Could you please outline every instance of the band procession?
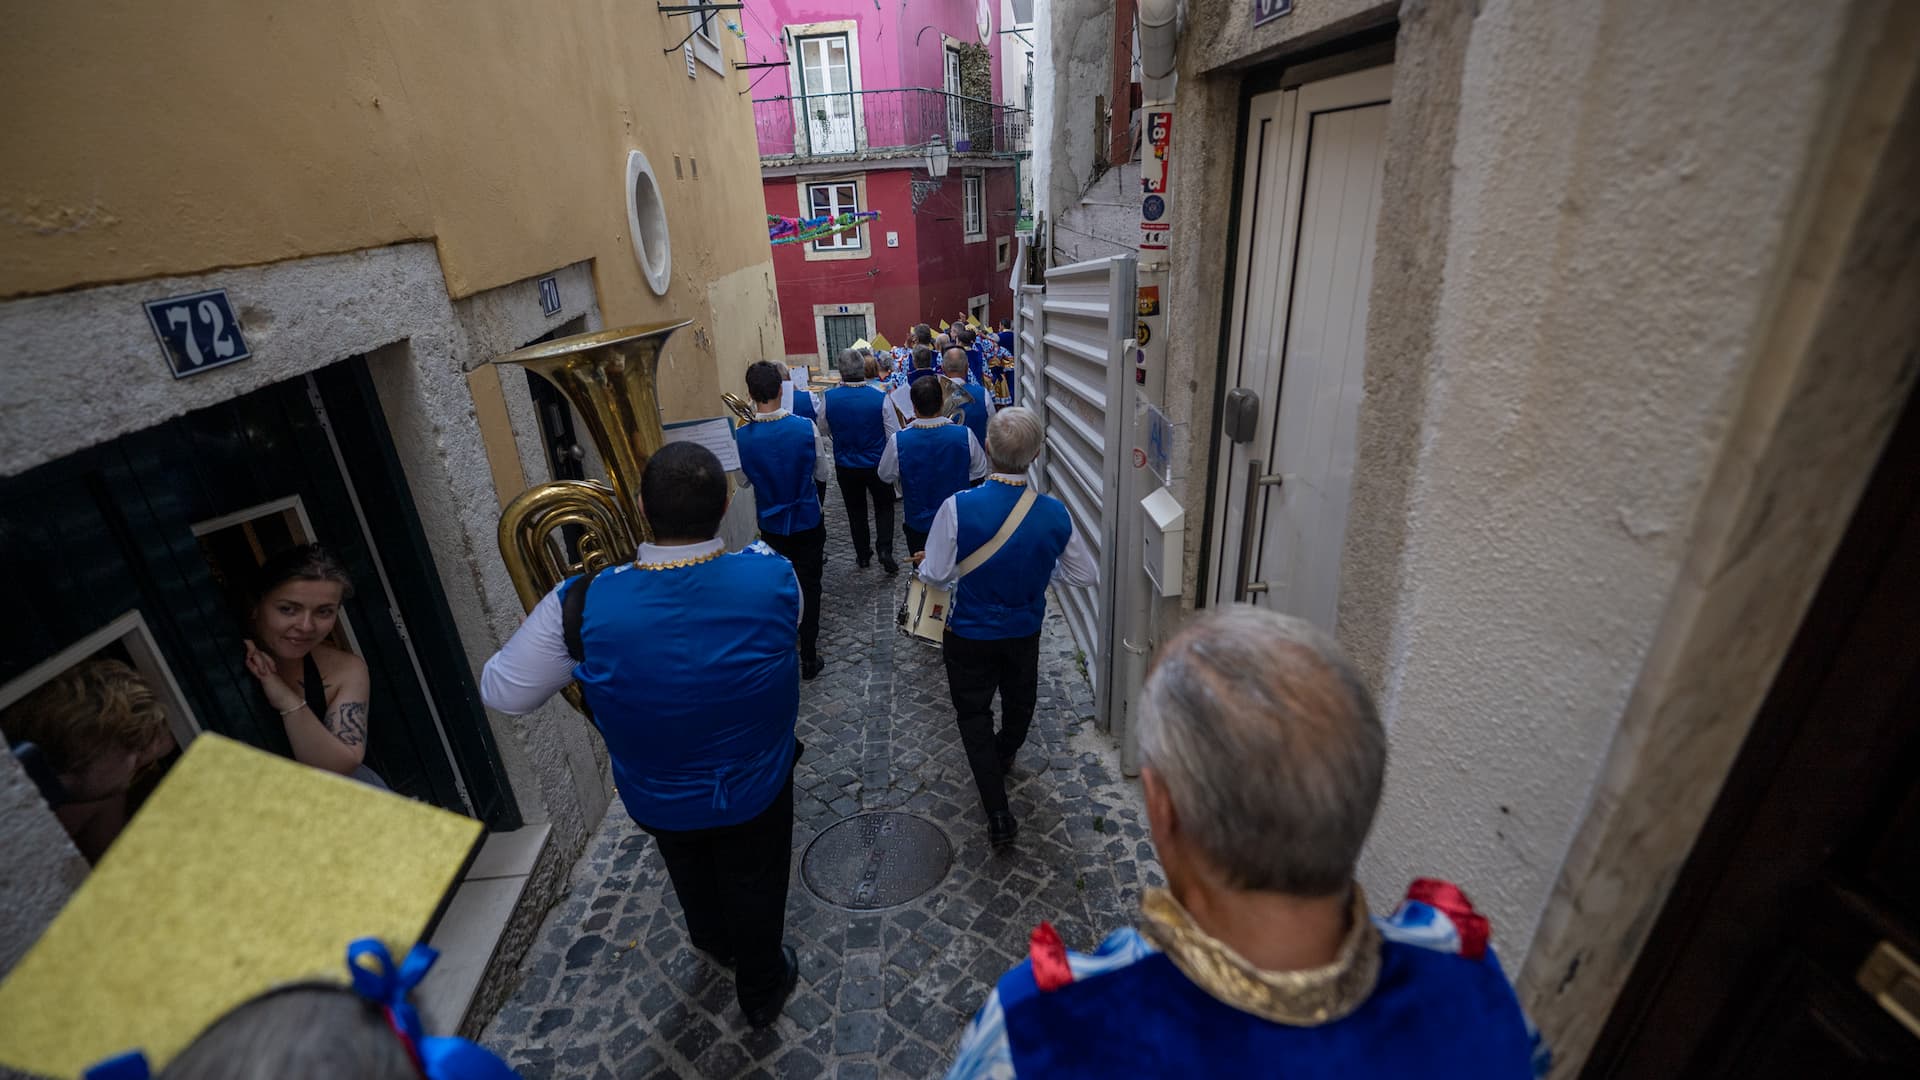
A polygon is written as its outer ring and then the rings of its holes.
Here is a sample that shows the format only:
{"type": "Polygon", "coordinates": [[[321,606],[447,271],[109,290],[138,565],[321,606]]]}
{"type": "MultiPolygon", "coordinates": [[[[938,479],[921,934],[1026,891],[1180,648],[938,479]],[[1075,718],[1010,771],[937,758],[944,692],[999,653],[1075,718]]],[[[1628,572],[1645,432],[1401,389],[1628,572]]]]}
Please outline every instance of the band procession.
{"type": "Polygon", "coordinates": [[[1920,306],[1920,2],[1588,0],[598,0],[147,1],[20,6],[1,45],[0,192],[0,664],[0,1076],[133,1080],[1318,1077],[1562,1080],[1920,1076],[1920,306]]]}

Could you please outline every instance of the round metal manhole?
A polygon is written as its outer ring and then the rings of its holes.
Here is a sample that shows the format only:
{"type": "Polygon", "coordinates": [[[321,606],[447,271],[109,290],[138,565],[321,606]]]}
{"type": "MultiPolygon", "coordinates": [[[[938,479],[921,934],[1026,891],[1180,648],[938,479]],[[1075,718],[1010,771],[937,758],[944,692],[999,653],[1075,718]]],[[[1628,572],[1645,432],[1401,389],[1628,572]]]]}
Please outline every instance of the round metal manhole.
{"type": "Polygon", "coordinates": [[[942,830],[925,819],[904,813],[881,812],[854,816],[831,825],[808,845],[802,860],[802,879],[810,891],[825,903],[852,910],[875,910],[907,903],[932,889],[945,878],[952,864],[952,845],[942,830]]]}

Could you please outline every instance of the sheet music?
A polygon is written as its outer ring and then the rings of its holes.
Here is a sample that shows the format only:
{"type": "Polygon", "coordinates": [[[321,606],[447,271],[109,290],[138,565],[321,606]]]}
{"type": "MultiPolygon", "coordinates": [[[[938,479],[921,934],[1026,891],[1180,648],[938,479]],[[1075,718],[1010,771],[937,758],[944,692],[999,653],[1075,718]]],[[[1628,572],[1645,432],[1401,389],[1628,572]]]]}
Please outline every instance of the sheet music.
{"type": "Polygon", "coordinates": [[[690,441],[705,446],[719,458],[724,470],[729,472],[738,471],[741,465],[731,423],[723,416],[668,424],[664,428],[665,440],[669,442],[690,441]]]}

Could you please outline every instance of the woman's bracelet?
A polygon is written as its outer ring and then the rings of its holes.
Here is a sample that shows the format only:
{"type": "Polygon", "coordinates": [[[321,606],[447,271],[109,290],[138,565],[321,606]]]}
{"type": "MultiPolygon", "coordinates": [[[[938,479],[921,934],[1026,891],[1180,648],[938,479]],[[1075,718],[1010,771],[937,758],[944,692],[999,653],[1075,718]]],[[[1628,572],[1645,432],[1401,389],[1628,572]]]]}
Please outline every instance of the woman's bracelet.
{"type": "Polygon", "coordinates": [[[307,703],[303,701],[292,707],[283,710],[279,710],[279,716],[284,717],[290,715],[295,712],[307,707],[307,703]]]}

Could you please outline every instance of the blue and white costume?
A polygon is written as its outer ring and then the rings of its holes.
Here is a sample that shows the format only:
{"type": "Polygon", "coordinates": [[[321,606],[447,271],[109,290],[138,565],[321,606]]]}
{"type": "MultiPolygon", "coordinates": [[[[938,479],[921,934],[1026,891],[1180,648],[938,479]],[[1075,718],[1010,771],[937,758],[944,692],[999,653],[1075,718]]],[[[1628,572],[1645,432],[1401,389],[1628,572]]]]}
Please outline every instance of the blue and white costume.
{"type": "Polygon", "coordinates": [[[585,660],[577,665],[568,653],[561,619],[564,596],[581,578],[567,578],[538,603],[507,645],[483,669],[480,694],[487,705],[512,714],[528,713],[577,678],[607,747],[617,788],[633,820],[652,829],[693,830],[743,823],[763,811],[787,782],[794,760],[799,678],[795,641],[803,603],[793,567],[761,542],[729,555],[720,540],[680,546],[641,545],[637,561],[601,571],[587,596],[580,631],[585,660]]]}
{"type": "Polygon", "coordinates": [[[947,1080],[1012,1080],[1016,1077],[1081,1078],[1186,1076],[1457,1080],[1528,1080],[1545,1075],[1550,1060],[1485,939],[1484,919],[1476,934],[1463,933],[1454,915],[1471,924],[1471,910],[1453,915],[1427,902],[1409,899],[1389,918],[1368,917],[1357,888],[1355,925],[1333,966],[1266,979],[1223,946],[1200,934],[1169,894],[1157,891],[1145,898],[1146,932],[1128,927],[1112,933],[1092,955],[1067,952],[1049,925],[1034,931],[1032,956],[1002,978],[965,1033],[947,1080]],[[1200,980],[1187,972],[1216,970],[1236,966],[1247,977],[1200,980]]]}

